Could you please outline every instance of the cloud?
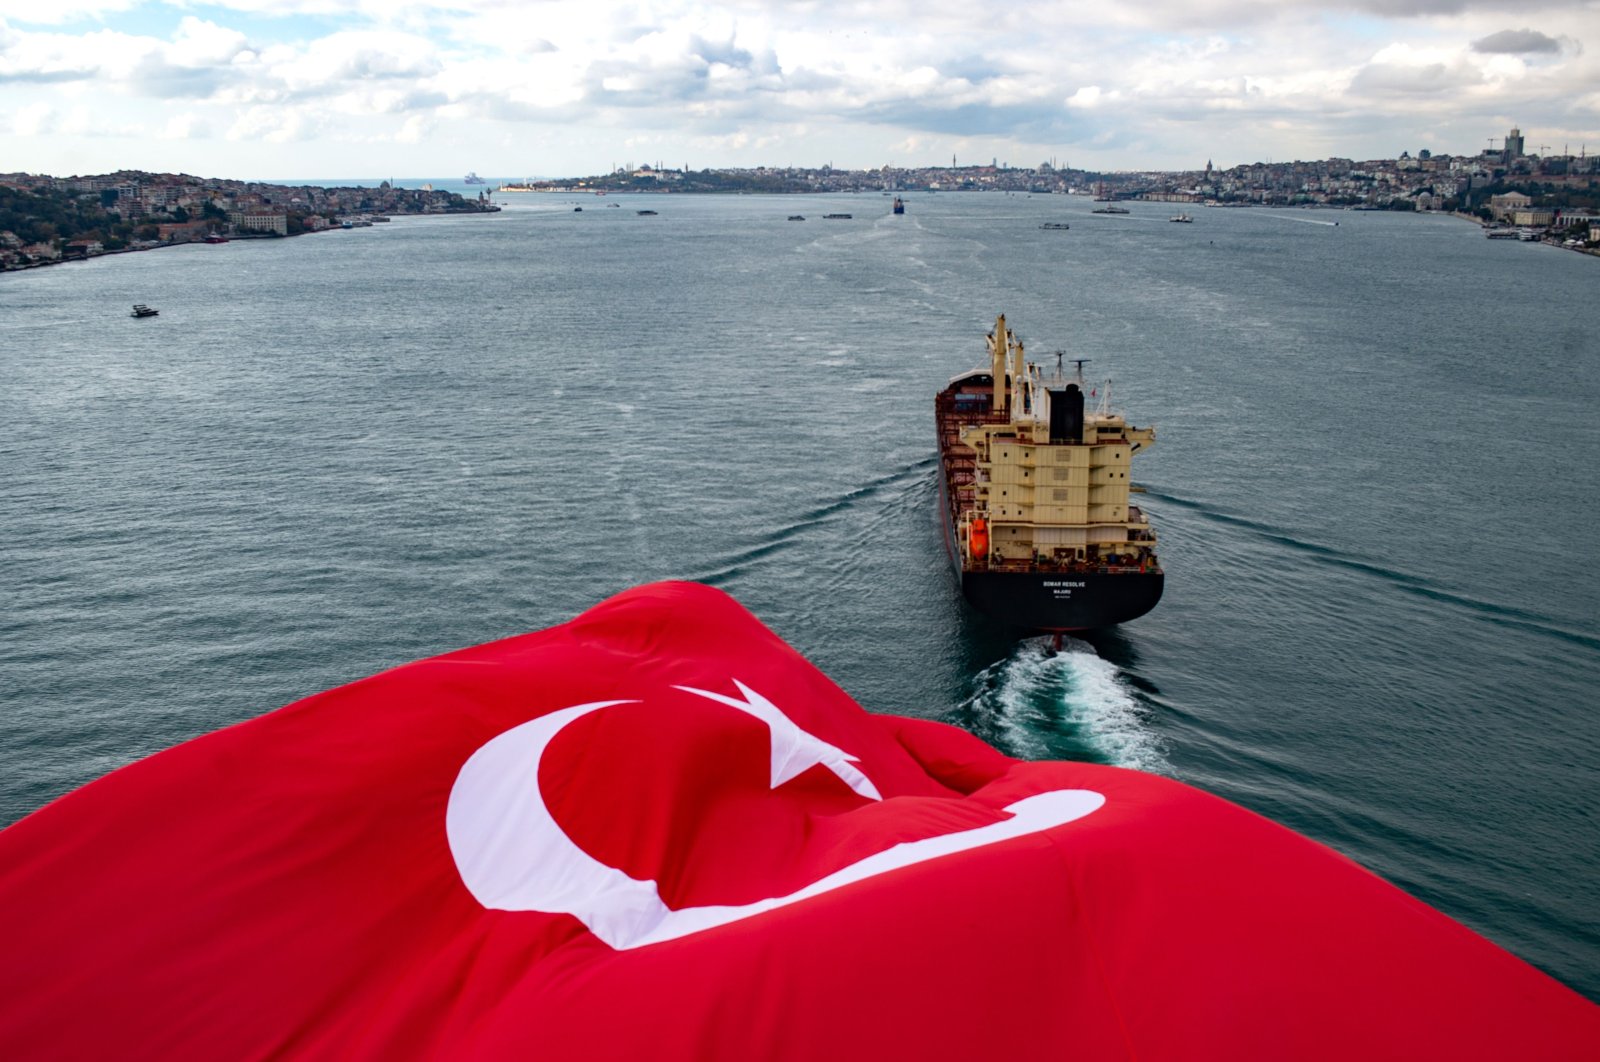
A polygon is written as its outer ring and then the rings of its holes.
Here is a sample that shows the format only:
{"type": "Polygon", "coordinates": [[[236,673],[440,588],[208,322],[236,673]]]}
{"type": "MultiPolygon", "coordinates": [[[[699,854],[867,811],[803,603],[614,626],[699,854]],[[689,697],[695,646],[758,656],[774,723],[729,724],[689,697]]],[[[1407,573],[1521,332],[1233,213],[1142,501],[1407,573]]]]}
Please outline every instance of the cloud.
{"type": "Polygon", "coordinates": [[[307,140],[321,132],[320,123],[302,110],[272,106],[259,106],[243,111],[225,135],[226,139],[234,141],[264,141],[270,143],[283,143],[307,140]]]}
{"type": "Polygon", "coordinates": [[[420,114],[414,114],[407,118],[395,136],[396,142],[408,144],[419,144],[427,142],[434,128],[435,124],[432,119],[420,114]]]}
{"type": "Polygon", "coordinates": [[[213,134],[208,121],[196,114],[187,112],[172,116],[157,135],[162,140],[182,140],[207,139],[213,134]]]}
{"type": "Polygon", "coordinates": [[[1472,42],[1472,51],[1487,54],[1505,54],[1510,55],[1548,53],[1559,54],[1562,46],[1559,41],[1538,31],[1526,28],[1519,30],[1504,30],[1472,42]]]}
{"type": "MultiPolygon", "coordinates": [[[[1388,106],[1400,100],[1414,100],[1419,97],[1439,97],[1461,92],[1486,83],[1487,79],[1485,68],[1462,52],[1441,48],[1394,44],[1379,51],[1349,79],[1347,95],[1366,99],[1377,105],[1388,106]]],[[[1510,68],[1499,72],[1503,76],[1513,73],[1510,68]]]]}
{"type": "Polygon", "coordinates": [[[280,82],[296,95],[320,94],[345,81],[420,79],[432,77],[440,71],[441,63],[436,46],[426,38],[412,34],[383,30],[337,32],[312,42],[304,48],[285,46],[267,50],[262,57],[271,78],[280,82]]]}
{"type": "Polygon", "coordinates": [[[137,7],[143,0],[52,0],[48,3],[41,3],[36,0],[0,0],[0,19],[20,23],[40,25],[60,25],[83,20],[87,18],[98,19],[137,7]]]}
{"type": "Polygon", "coordinates": [[[558,173],[600,172],[625,144],[656,157],[690,156],[701,166],[832,160],[839,165],[915,164],[961,157],[1061,158],[1118,166],[1233,157],[1367,156],[1427,137],[1433,150],[1468,150],[1511,121],[1548,138],[1594,139],[1600,66],[1576,42],[1600,32],[1595,0],[1541,0],[1537,17],[1517,0],[1147,0],[1139,5],[1082,6],[1022,0],[982,13],[965,0],[540,0],[213,0],[203,5],[158,2],[130,17],[117,12],[144,0],[67,0],[32,13],[36,0],[1,0],[0,61],[0,122],[39,131],[0,147],[39,168],[54,149],[43,129],[88,102],[108,128],[189,142],[191,165],[222,173],[254,149],[289,140],[323,172],[354,172],[373,161],[381,144],[388,172],[426,171],[446,142],[482,171],[558,173]],[[174,122],[151,100],[173,100],[174,122]]]}
{"type": "Polygon", "coordinates": [[[55,112],[49,105],[42,103],[35,103],[17,109],[12,115],[11,127],[13,133],[19,136],[36,136],[49,134],[54,130],[56,122],[55,112]]]}

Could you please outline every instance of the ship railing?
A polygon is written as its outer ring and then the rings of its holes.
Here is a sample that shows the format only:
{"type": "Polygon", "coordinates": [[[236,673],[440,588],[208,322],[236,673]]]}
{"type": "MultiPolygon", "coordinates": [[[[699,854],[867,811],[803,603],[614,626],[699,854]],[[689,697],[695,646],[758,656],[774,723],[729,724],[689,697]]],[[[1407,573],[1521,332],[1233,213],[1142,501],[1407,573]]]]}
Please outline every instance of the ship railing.
{"type": "Polygon", "coordinates": [[[965,566],[967,570],[984,570],[1006,572],[1033,572],[1068,575],[1075,574],[1126,574],[1159,573],[1161,569],[1158,559],[1152,555],[1146,564],[1105,564],[1080,561],[1049,562],[1010,558],[1000,559],[969,558],[965,566]]]}

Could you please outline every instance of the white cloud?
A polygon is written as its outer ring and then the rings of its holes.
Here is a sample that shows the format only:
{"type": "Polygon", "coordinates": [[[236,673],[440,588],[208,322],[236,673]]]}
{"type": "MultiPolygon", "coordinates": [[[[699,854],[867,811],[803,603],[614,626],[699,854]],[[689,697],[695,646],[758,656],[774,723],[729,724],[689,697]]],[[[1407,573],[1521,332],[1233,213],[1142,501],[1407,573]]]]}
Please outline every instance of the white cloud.
{"type": "Polygon", "coordinates": [[[49,169],[46,128],[89,100],[109,130],[154,127],[213,157],[211,172],[225,172],[240,143],[291,141],[323,160],[309,169],[357,173],[383,143],[386,172],[426,172],[437,166],[441,141],[466,154],[478,172],[579,173],[603,170],[627,144],[666,157],[693,154],[698,164],[935,162],[961,154],[1138,166],[1334,153],[1364,156],[1427,136],[1434,150],[1470,150],[1507,124],[1600,143],[1600,66],[1581,45],[1600,36],[1600,10],[1582,0],[1343,0],[1162,0],[1092,7],[1026,0],[980,11],[967,0],[814,0],[794,5],[762,0],[600,0],[389,2],[378,0],[224,0],[181,18],[167,37],[77,27],[88,14],[112,19],[133,0],[70,0],[41,16],[15,0],[0,1],[0,88],[29,167],[49,169]],[[164,100],[180,101],[181,126],[151,115],[164,100]],[[316,22],[276,18],[318,14],[316,22]]]}
{"type": "Polygon", "coordinates": [[[38,25],[60,25],[90,18],[99,19],[140,6],[143,0],[54,0],[46,5],[35,0],[0,0],[0,20],[38,25]]]}
{"type": "Polygon", "coordinates": [[[1096,85],[1081,86],[1070,96],[1065,101],[1066,106],[1083,110],[1089,110],[1099,106],[1106,94],[1096,85]]]}
{"type": "Polygon", "coordinates": [[[266,77],[280,83],[291,94],[316,94],[345,81],[420,79],[431,77],[439,72],[440,64],[434,43],[415,35],[378,30],[338,32],[317,40],[304,49],[292,48],[273,49],[262,55],[266,77]]]}
{"type": "Polygon", "coordinates": [[[208,122],[201,116],[192,112],[187,112],[171,116],[157,136],[165,140],[180,140],[205,139],[211,137],[211,128],[208,122]]]}
{"type": "Polygon", "coordinates": [[[166,51],[166,59],[175,65],[190,67],[228,65],[240,54],[249,52],[245,34],[190,16],[185,16],[180,23],[178,35],[166,51]]]}
{"type": "Polygon", "coordinates": [[[255,106],[242,111],[225,134],[226,139],[236,141],[263,141],[269,143],[284,143],[307,139],[318,123],[311,119],[302,109],[271,106],[255,106]]]}
{"type": "Polygon", "coordinates": [[[56,113],[47,103],[34,103],[17,109],[12,115],[11,126],[12,132],[19,136],[37,136],[49,134],[54,131],[56,123],[56,113]]]}
{"type": "Polygon", "coordinates": [[[435,123],[429,118],[423,115],[412,115],[406,119],[395,138],[399,143],[410,144],[419,144],[427,142],[434,128],[435,123]]]}

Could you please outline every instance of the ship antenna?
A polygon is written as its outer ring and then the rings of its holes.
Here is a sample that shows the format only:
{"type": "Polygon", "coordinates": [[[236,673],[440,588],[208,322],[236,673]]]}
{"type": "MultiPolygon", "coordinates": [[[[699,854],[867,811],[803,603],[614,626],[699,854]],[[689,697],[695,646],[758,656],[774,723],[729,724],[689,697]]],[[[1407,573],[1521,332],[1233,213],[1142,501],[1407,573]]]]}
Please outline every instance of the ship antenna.
{"type": "Polygon", "coordinates": [[[1083,380],[1083,366],[1088,363],[1091,359],[1083,358],[1073,359],[1076,369],[1076,378],[1081,387],[1083,380]]]}

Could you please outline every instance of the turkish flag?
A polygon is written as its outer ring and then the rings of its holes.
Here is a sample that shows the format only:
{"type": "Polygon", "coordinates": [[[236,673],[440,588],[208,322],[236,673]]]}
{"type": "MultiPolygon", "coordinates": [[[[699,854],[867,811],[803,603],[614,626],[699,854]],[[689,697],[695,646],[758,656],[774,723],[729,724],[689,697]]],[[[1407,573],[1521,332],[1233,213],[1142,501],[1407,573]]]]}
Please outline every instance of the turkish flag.
{"type": "Polygon", "coordinates": [[[1126,1059],[1577,1058],[1600,1045],[1600,1007],[1328,849],[1238,807],[1171,780],[1101,765],[1013,761],[952,726],[869,714],[729,598],[706,587],[672,582],[627,591],[563,626],[401,667],[184,744],[112,773],[0,832],[0,1057],[8,1059],[496,1058],[609,1059],[1126,1059]]]}

